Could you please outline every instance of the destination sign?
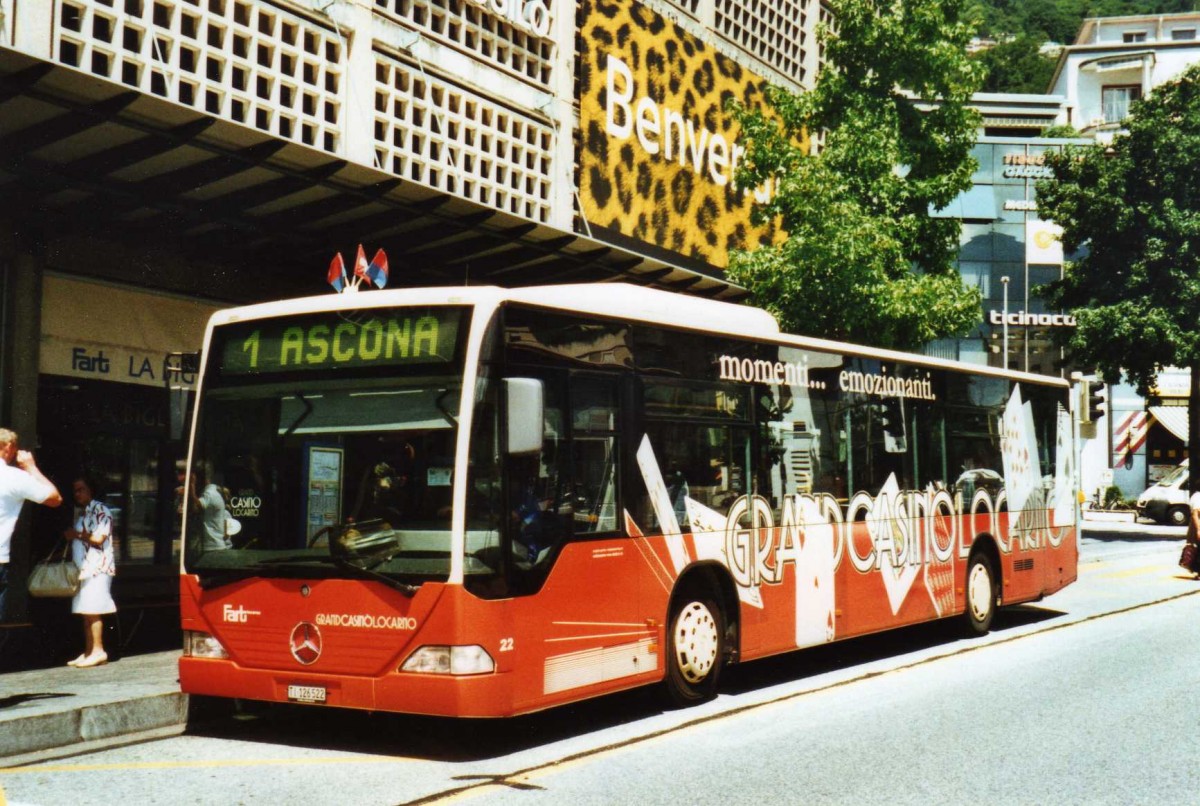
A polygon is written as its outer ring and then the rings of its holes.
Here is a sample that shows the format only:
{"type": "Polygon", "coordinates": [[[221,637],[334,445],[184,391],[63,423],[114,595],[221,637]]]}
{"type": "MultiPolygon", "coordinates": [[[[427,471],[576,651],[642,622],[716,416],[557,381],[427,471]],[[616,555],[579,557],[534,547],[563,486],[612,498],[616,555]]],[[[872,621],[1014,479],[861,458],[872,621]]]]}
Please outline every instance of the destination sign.
{"type": "Polygon", "coordinates": [[[347,312],[330,312],[314,315],[255,321],[219,329],[213,339],[219,342],[214,353],[220,357],[219,372],[224,375],[237,375],[310,371],[337,368],[401,366],[447,363],[453,360],[463,312],[460,308],[430,307],[418,309],[405,308],[347,312]]]}

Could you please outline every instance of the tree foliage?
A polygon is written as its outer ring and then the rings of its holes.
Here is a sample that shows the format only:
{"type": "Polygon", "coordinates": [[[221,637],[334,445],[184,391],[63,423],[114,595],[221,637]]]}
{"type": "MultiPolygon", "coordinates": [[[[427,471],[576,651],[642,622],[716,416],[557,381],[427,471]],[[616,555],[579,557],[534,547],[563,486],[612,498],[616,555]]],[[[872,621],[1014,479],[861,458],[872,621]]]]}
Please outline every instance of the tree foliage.
{"type": "MultiPolygon", "coordinates": [[[[1190,455],[1200,456],[1200,260],[1200,184],[1195,179],[1200,160],[1200,66],[1194,66],[1172,82],[1157,87],[1149,97],[1134,106],[1126,135],[1117,136],[1110,147],[1071,148],[1046,160],[1055,176],[1038,184],[1038,204],[1043,216],[1063,226],[1063,245],[1068,252],[1086,247],[1082,257],[1067,263],[1063,279],[1047,287],[1047,300],[1054,306],[1074,311],[1078,324],[1068,341],[1073,354],[1086,364],[1098,367],[1106,379],[1129,378],[1144,396],[1152,389],[1157,374],[1165,365],[1192,368],[1192,393],[1189,401],[1190,455]]],[[[1195,464],[1193,482],[1200,476],[1200,463],[1195,464]]]]}
{"type": "Polygon", "coordinates": [[[1040,94],[1045,93],[1053,75],[1056,62],[1054,57],[1043,54],[1040,50],[1043,39],[1028,35],[1022,35],[973,54],[972,58],[978,61],[986,72],[981,89],[986,92],[1002,92],[1040,94]]]}
{"type": "Polygon", "coordinates": [[[998,38],[1009,36],[1027,35],[1040,40],[1065,44],[1072,43],[1084,18],[1185,12],[1195,10],[1197,6],[1196,0],[972,0],[972,14],[978,19],[981,34],[998,38]]]}
{"type": "Polygon", "coordinates": [[[979,117],[966,104],[979,85],[981,69],[965,55],[973,30],[964,16],[965,0],[831,0],[837,31],[822,30],[828,60],[812,91],[798,96],[776,86],[766,93],[776,117],[734,105],[748,146],[737,179],[743,188],[773,182],[775,195],[754,210],[759,221],[778,218],[788,238],[782,243],[732,255],[728,275],[751,290],[756,303],[772,311],[789,331],[909,349],[936,338],[962,334],[979,321],[979,292],[963,286],[956,266],[960,221],[930,216],[930,209],[942,209],[970,185],[975,165],[970,156],[979,117]],[[820,132],[825,144],[814,153],[804,146],[810,133],[820,132]]]}

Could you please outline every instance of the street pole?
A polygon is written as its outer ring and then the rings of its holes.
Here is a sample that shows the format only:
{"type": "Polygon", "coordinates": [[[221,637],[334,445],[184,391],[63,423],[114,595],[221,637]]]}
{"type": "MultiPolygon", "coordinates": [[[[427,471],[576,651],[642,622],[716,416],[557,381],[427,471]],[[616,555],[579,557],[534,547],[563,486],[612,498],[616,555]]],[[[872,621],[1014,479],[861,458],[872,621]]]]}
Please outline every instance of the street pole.
{"type": "Polygon", "coordinates": [[[1008,287],[1010,279],[1008,276],[1002,276],[1001,280],[1003,288],[1003,336],[1002,340],[1003,348],[1003,355],[1002,364],[1003,368],[1008,369],[1009,332],[1008,315],[1008,287]]]}

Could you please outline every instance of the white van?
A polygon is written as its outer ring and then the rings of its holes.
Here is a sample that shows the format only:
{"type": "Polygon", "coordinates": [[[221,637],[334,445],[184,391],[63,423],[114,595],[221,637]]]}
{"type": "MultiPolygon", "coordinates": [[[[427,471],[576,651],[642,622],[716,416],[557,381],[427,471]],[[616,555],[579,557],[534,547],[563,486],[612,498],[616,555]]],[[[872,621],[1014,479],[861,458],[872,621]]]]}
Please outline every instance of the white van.
{"type": "Polygon", "coordinates": [[[1187,525],[1189,514],[1187,485],[1188,479],[1188,459],[1184,461],[1154,485],[1146,489],[1138,499],[1136,506],[1138,516],[1148,518],[1158,522],[1179,526],[1187,525]]]}

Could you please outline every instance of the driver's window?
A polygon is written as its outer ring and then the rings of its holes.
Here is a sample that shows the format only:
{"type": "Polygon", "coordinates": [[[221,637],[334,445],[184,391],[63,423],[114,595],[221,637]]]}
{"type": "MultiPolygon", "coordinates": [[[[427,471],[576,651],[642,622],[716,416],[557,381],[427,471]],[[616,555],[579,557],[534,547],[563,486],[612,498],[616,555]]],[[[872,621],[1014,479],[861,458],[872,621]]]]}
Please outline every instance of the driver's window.
{"type": "Polygon", "coordinates": [[[565,431],[566,423],[561,385],[548,380],[544,385],[544,418],[543,449],[539,455],[511,457],[508,463],[507,489],[509,502],[508,506],[512,538],[510,548],[516,567],[530,567],[547,560],[552,550],[568,532],[570,523],[564,523],[560,510],[565,493],[566,480],[561,464],[565,459],[565,431]]]}

